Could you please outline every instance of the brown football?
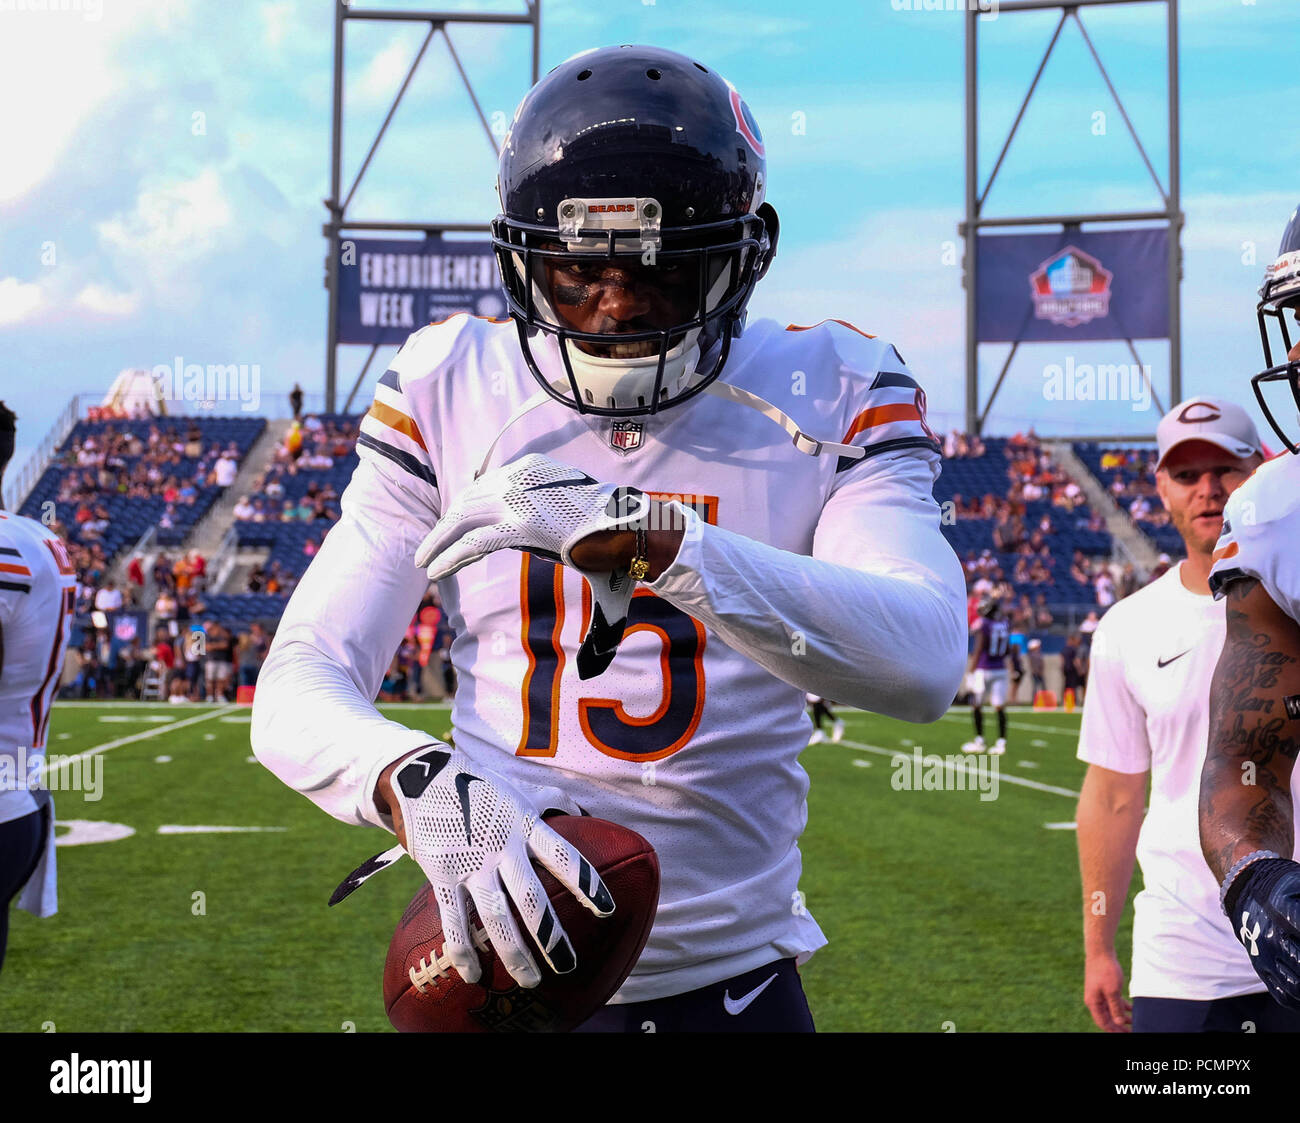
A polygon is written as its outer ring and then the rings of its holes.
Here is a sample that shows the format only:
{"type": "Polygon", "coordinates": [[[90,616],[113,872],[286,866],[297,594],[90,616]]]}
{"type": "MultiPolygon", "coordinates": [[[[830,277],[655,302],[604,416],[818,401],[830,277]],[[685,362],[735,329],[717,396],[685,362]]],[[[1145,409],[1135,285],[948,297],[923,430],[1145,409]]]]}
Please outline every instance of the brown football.
{"type": "Polygon", "coordinates": [[[443,948],[439,913],[428,883],[415,895],[402,917],[388,949],[383,984],[385,1008],[394,1027],[403,1032],[568,1032],[594,1014],[617,991],[640,957],[657,913],[660,868],[654,848],[637,833],[605,820],[582,816],[553,815],[546,822],[577,849],[600,874],[615,902],[614,913],[601,919],[587,909],[545,869],[534,863],[543,887],[573,947],[577,967],[562,976],[553,973],[535,947],[529,948],[544,977],[536,988],[522,988],[512,980],[494,949],[478,951],[482,974],[477,984],[467,984],[449,966],[441,977],[432,968],[443,948]]]}

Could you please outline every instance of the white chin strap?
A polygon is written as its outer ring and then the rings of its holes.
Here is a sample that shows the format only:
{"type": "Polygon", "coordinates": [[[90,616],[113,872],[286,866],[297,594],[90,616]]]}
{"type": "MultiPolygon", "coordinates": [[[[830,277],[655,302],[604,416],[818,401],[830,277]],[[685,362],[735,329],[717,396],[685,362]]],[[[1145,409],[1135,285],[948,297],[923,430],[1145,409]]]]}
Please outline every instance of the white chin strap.
{"type": "MultiPolygon", "coordinates": [[[[659,366],[659,351],[643,357],[606,358],[587,354],[576,342],[569,342],[565,348],[584,404],[604,408],[649,408],[652,404],[653,393],[659,366]]],[[[681,343],[667,351],[664,361],[663,377],[660,385],[660,397],[676,395],[685,389],[695,374],[700,357],[697,329],[687,333],[681,343]]]]}
{"type": "MultiPolygon", "coordinates": [[[[643,357],[600,357],[586,353],[575,341],[557,343],[557,351],[566,351],[583,406],[625,409],[650,408],[659,364],[659,351],[643,357]]],[[[667,351],[659,397],[673,396],[689,387],[701,358],[699,344],[700,328],[687,331],[681,342],[667,351]]],[[[516,253],[512,257],[519,274],[532,289],[533,303],[551,325],[558,325],[561,321],[550,297],[536,280],[526,275],[522,256],[516,253]]],[[[727,292],[735,265],[729,261],[713,281],[705,298],[706,309],[712,311],[727,292]]],[[[560,393],[573,393],[566,377],[555,384],[560,393]]],[[[557,354],[558,360],[563,363],[564,355],[557,354]]]]}

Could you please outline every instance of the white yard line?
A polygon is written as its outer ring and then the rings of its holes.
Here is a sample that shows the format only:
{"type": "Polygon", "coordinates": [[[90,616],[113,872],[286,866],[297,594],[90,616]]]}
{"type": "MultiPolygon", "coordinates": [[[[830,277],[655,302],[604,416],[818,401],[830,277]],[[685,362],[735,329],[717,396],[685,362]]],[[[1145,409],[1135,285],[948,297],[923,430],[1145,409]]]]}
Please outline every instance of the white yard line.
{"type": "MultiPolygon", "coordinates": [[[[998,778],[1000,783],[1007,783],[1035,790],[1077,799],[1080,793],[1072,790],[1045,784],[1014,775],[1008,774],[999,770],[998,778]]],[[[837,743],[841,746],[885,756],[909,759],[913,758],[913,752],[886,748],[845,739],[837,743]]],[[[935,756],[945,760],[944,755],[936,753],[923,753],[924,757],[935,756]]],[[[947,763],[947,767],[970,773],[971,769],[962,769],[947,763]]]]}
{"type": "MultiPolygon", "coordinates": [[[[1079,728],[1072,728],[1032,723],[1008,721],[1008,728],[1036,732],[1041,732],[1057,734],[1077,738],[1080,732],[1079,728]]],[[[969,708],[963,711],[951,712],[942,716],[939,720],[960,722],[970,725],[969,708]]]]}
{"type": "Polygon", "coordinates": [[[284,832],[288,828],[279,826],[233,826],[201,825],[183,825],[170,824],[157,827],[157,834],[168,835],[213,833],[245,833],[268,832],[284,832]]]}
{"type": "Polygon", "coordinates": [[[186,727],[210,720],[232,710],[234,705],[221,708],[214,708],[209,712],[181,720],[168,725],[158,727],[100,744],[78,754],[62,757],[47,764],[46,771],[56,771],[69,766],[75,761],[80,761],[125,745],[153,738],[186,727]]]}
{"type": "Polygon", "coordinates": [[[170,703],[166,701],[150,702],[128,699],[59,699],[54,702],[55,708],[103,708],[166,709],[170,710],[208,708],[215,708],[218,703],[196,702],[170,703]]]}

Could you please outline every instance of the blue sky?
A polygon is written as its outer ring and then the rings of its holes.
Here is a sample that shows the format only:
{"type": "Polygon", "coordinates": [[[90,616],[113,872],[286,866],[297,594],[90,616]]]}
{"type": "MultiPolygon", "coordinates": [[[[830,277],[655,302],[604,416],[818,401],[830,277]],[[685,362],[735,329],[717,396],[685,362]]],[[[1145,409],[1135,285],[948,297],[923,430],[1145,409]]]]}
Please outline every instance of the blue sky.
{"type": "MultiPolygon", "coordinates": [[[[0,379],[0,393],[21,415],[17,469],[72,393],[105,390],[119,369],[185,362],[259,364],[264,397],[283,395],[296,379],[310,392],[323,389],[325,294],[321,284],[329,137],[332,24],[329,0],[0,0],[0,379]]],[[[800,324],[837,316],[897,342],[945,426],[958,420],[963,402],[963,294],[951,251],[963,203],[963,30],[957,12],[895,10],[904,0],[606,0],[543,0],[542,70],[589,46],[650,41],[700,58],[739,87],[765,131],[771,200],[782,214],[781,251],[750,312],[800,324]]],[[[1300,139],[1285,110],[1300,101],[1300,9],[1294,0],[1183,0],[1181,27],[1185,282],[1183,287],[1185,392],[1250,398],[1248,379],[1262,365],[1253,311],[1258,281],[1299,194],[1300,139]]],[[[1076,29],[1068,26],[989,200],[989,213],[1156,206],[1156,193],[1076,29]],[[1093,135],[1096,111],[1107,113],[1105,136],[1093,135]]],[[[353,204],[353,215],[478,222],[495,214],[495,159],[441,42],[436,40],[353,204]]],[[[1139,4],[1085,12],[1083,17],[1163,180],[1166,167],[1163,5],[1139,4]]],[[[1006,13],[981,25],[982,171],[986,176],[1057,18],[1053,13],[1006,13]]],[[[423,33],[387,24],[349,28],[345,184],[350,182],[423,33]]],[[[1152,431],[1154,417],[1111,402],[1090,407],[1044,401],[1042,371],[1065,351],[1023,348],[991,421],[995,431],[1037,422],[1040,431],[1152,431]]],[[[520,30],[463,28],[452,35],[489,116],[506,121],[528,85],[528,35],[520,30]]],[[[1073,346],[1076,362],[1128,361],[1122,343],[1073,346]]],[[[1162,394],[1167,381],[1164,345],[1138,344],[1162,394]]],[[[364,355],[349,348],[340,359],[340,382],[348,386],[364,355]]],[[[988,346],[981,366],[990,382],[1005,352],[988,346]]]]}

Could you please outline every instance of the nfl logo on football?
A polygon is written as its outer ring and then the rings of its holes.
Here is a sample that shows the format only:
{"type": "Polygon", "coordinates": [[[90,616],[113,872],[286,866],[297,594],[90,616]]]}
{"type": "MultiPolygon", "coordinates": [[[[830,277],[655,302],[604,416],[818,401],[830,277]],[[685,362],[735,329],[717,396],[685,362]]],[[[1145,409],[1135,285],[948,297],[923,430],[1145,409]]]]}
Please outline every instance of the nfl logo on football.
{"type": "Polygon", "coordinates": [[[610,439],[611,446],[624,454],[634,450],[642,444],[643,423],[630,420],[615,420],[612,424],[610,439]]]}

